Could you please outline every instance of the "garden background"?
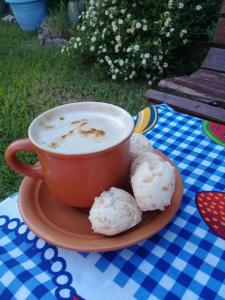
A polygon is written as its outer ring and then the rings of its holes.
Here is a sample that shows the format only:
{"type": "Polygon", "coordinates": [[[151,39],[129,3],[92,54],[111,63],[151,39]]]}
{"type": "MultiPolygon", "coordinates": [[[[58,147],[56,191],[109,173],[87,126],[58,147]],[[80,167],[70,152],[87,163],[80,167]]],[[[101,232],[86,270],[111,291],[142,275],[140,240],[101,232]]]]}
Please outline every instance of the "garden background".
{"type": "MultiPolygon", "coordinates": [[[[56,1],[50,0],[48,4],[48,15],[45,21],[48,33],[52,37],[66,38],[67,42],[63,47],[48,47],[39,42],[40,29],[30,33],[22,31],[17,24],[10,24],[0,20],[0,173],[0,200],[18,190],[22,177],[9,170],[4,159],[4,152],[9,143],[19,138],[27,137],[27,129],[33,118],[42,112],[57,105],[78,101],[101,101],[113,103],[126,109],[133,115],[148,105],[143,96],[150,85],[155,85],[160,78],[190,73],[198,68],[207,52],[214,30],[221,1],[174,0],[164,1],[149,0],[141,1],[122,1],[116,0],[86,1],[84,10],[77,24],[71,25],[67,11],[68,1],[56,1]]],[[[32,155],[26,155],[21,153],[22,158],[34,163],[37,159],[32,155]]]]}

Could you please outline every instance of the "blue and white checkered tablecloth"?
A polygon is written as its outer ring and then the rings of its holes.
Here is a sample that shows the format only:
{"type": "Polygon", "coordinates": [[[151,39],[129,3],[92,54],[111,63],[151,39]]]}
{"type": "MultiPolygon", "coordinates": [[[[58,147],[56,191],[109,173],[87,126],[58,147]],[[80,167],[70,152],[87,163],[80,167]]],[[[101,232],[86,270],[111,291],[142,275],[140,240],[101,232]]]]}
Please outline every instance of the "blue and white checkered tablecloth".
{"type": "Polygon", "coordinates": [[[41,240],[29,231],[19,215],[17,202],[18,194],[14,194],[0,204],[0,300],[15,299],[23,300],[44,299],[49,300],[54,299],[127,300],[136,299],[143,300],[148,299],[153,300],[160,299],[176,300],[213,299],[225,299],[225,240],[218,237],[211,231],[201,217],[195,205],[195,194],[200,191],[225,191],[225,148],[211,141],[202,130],[202,120],[175,112],[168,106],[163,104],[158,106],[159,115],[157,125],[146,135],[152,142],[153,146],[166,154],[174,161],[182,175],[184,183],[184,195],[182,205],[174,219],[163,229],[153,237],[129,248],[106,253],[80,253],[54,247],[41,240]]]}

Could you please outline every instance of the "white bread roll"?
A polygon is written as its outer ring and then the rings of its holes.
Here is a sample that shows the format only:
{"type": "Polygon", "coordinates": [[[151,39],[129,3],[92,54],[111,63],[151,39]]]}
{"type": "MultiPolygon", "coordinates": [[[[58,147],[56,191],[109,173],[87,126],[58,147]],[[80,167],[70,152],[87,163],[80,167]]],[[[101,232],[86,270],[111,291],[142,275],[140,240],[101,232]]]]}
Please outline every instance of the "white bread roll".
{"type": "Polygon", "coordinates": [[[100,196],[95,198],[95,201],[90,211],[89,218],[94,232],[110,236],[120,233],[134,226],[140,222],[142,218],[142,212],[138,207],[134,197],[124,190],[112,187],[108,190],[103,192],[100,196]]]}
{"type": "Polygon", "coordinates": [[[130,158],[132,162],[138,155],[139,155],[145,152],[152,152],[152,146],[149,139],[147,138],[142,134],[137,133],[133,133],[130,139],[130,158]]]}
{"type": "Polygon", "coordinates": [[[134,174],[131,178],[131,183],[135,198],[139,207],[143,211],[154,210],[158,209],[163,210],[170,204],[172,196],[174,192],[175,186],[175,171],[173,166],[169,162],[165,161],[161,161],[152,169],[148,161],[144,161],[141,165],[138,166],[134,174]]]}
{"type": "Polygon", "coordinates": [[[131,163],[130,168],[130,177],[132,177],[137,169],[144,161],[148,162],[149,167],[152,171],[153,170],[158,166],[160,162],[163,162],[163,160],[160,156],[155,154],[152,152],[144,152],[146,153],[142,153],[135,158],[131,163]]]}

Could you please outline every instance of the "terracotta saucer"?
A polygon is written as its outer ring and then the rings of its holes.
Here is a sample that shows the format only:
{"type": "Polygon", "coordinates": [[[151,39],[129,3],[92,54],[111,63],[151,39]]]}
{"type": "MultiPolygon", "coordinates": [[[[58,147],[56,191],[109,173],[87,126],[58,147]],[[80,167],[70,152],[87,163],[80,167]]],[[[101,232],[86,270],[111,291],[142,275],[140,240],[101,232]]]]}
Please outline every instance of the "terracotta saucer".
{"type": "MultiPolygon", "coordinates": [[[[85,210],[68,207],[56,201],[49,192],[46,185],[42,180],[25,177],[21,185],[19,195],[19,209],[22,217],[28,228],[41,238],[49,243],[60,247],[83,252],[97,252],[110,251],[127,247],[137,243],[152,236],[169,223],[176,213],[180,206],[182,200],[183,190],[181,176],[176,168],[176,188],[170,205],[163,212],[159,211],[144,214],[142,222],[128,231],[112,237],[108,237],[93,233],[88,217],[88,212],[85,210]]],[[[164,154],[154,151],[162,156],[165,160],[169,160],[164,154]]]]}

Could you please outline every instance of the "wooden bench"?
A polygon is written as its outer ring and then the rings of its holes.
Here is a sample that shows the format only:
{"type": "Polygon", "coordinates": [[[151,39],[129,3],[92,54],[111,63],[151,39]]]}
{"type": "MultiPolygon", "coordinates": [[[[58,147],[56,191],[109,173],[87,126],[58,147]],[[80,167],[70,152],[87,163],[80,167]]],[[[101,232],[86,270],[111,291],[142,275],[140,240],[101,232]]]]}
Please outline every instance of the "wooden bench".
{"type": "Polygon", "coordinates": [[[223,0],[216,29],[213,40],[213,45],[210,49],[205,59],[202,64],[200,69],[189,76],[182,76],[173,78],[169,78],[161,80],[156,89],[151,89],[146,92],[145,97],[154,103],[167,103],[177,110],[183,112],[203,118],[225,124],[225,0],[223,0]]]}

